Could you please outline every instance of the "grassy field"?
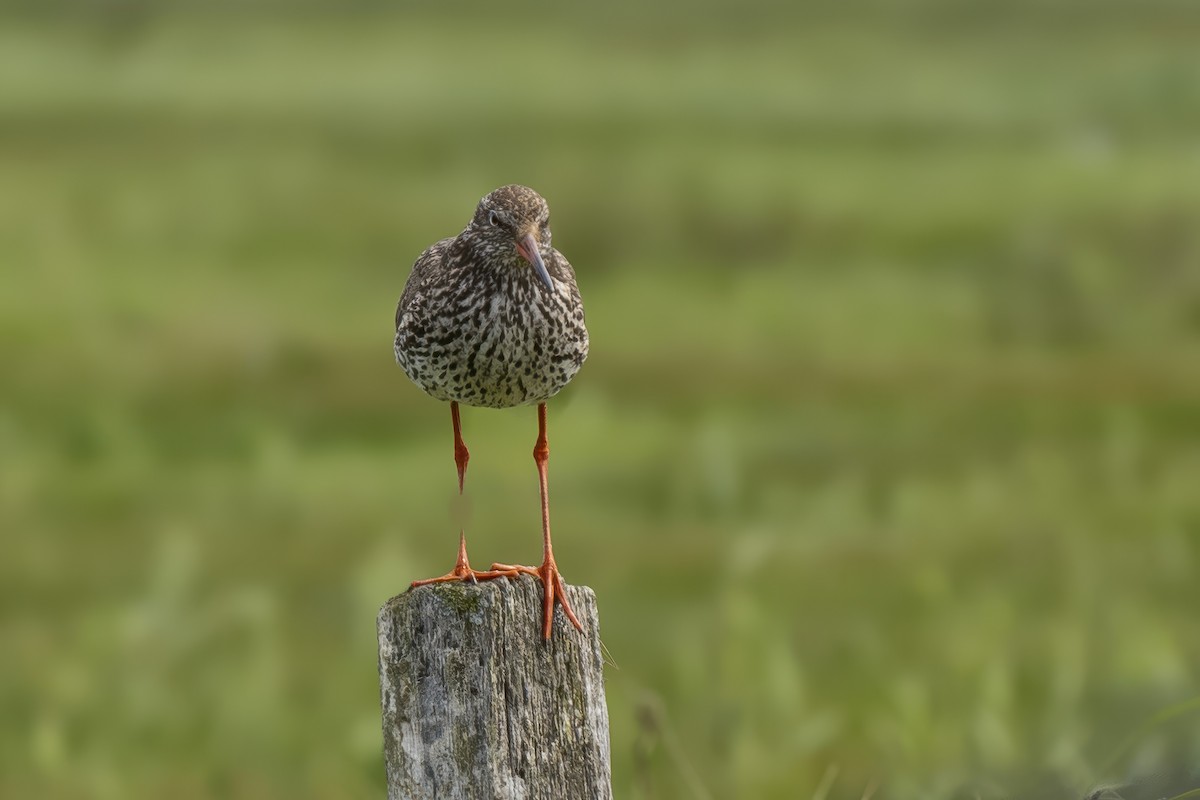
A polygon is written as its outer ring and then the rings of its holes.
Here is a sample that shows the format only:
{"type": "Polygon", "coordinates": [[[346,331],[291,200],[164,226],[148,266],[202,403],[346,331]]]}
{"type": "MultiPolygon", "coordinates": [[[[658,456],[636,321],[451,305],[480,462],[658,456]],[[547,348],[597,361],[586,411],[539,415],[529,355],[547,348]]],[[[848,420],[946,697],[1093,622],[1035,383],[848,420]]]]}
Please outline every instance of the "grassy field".
{"type": "MultiPolygon", "coordinates": [[[[1166,797],[1200,785],[1186,775],[1200,755],[1200,121],[1200,13],[1186,4],[1130,3],[810,7],[696,5],[688,15],[595,5],[342,12],[279,5],[201,13],[134,3],[51,14],[31,4],[0,17],[0,793],[4,798],[380,798],[384,794],[373,616],[386,597],[452,564],[454,475],[448,410],[410,385],[391,359],[392,312],[411,263],[425,245],[462,228],[480,195],[505,182],[535,185],[553,206],[556,244],[574,262],[587,306],[593,355],[573,385],[551,405],[551,490],[558,560],[568,580],[597,590],[608,651],[615,789],[620,798],[1080,798],[1099,785],[1139,778],[1121,797],[1166,797]]],[[[539,542],[533,410],[465,411],[473,561],[537,560],[539,542]]]]}

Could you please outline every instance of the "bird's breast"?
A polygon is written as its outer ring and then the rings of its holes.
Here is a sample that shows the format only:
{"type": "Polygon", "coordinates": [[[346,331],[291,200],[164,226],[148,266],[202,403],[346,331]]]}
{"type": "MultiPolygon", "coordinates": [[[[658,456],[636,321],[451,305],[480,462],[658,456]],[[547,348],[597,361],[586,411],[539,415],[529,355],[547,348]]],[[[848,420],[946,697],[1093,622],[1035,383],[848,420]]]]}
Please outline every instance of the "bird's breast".
{"type": "Polygon", "coordinates": [[[418,310],[403,318],[397,333],[397,360],[416,384],[434,397],[480,406],[505,407],[544,401],[562,389],[578,371],[587,355],[587,335],[580,307],[565,288],[552,296],[531,286],[507,286],[500,284],[485,292],[465,292],[455,301],[436,304],[441,312],[423,316],[418,310]]]}

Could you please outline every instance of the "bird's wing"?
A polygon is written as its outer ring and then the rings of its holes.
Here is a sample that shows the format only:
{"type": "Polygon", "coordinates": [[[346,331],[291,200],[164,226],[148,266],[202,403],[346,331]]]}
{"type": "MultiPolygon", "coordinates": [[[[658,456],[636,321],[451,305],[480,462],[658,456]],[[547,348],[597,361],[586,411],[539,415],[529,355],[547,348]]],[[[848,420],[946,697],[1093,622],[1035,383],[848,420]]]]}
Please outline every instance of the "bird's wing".
{"type": "Polygon", "coordinates": [[[439,241],[424,251],[415,262],[398,303],[395,318],[395,326],[398,331],[404,313],[410,306],[423,289],[433,278],[440,267],[446,251],[454,238],[447,238],[439,241]]]}
{"type": "Polygon", "coordinates": [[[571,265],[558,249],[552,249],[552,257],[547,265],[547,269],[555,281],[567,284],[575,302],[582,305],[580,293],[577,285],[575,273],[571,265]]]}

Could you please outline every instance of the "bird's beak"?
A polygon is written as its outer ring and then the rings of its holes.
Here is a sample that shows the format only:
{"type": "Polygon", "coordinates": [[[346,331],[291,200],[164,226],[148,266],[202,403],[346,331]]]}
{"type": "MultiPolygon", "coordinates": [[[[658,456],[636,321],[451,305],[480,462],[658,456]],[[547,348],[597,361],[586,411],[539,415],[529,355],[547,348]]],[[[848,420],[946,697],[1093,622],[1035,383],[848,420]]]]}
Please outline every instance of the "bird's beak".
{"type": "Polygon", "coordinates": [[[532,267],[540,280],[550,292],[554,290],[554,285],[542,258],[535,237],[531,232],[517,239],[516,245],[518,252],[532,267]]]}

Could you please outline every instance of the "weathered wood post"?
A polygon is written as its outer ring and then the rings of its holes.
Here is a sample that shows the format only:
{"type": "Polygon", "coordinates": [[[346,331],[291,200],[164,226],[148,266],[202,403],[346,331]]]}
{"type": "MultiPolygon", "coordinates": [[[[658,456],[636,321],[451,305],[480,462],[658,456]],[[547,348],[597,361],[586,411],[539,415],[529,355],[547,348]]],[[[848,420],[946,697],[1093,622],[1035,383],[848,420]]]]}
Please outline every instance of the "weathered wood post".
{"type": "Polygon", "coordinates": [[[585,630],[580,634],[557,610],[553,638],[546,642],[541,636],[542,584],[528,575],[515,580],[495,580],[476,584],[450,583],[428,586],[396,596],[383,605],[378,617],[379,654],[385,759],[390,800],[611,800],[610,755],[597,610],[593,592],[585,587],[566,586],[570,602],[585,630]]]}

